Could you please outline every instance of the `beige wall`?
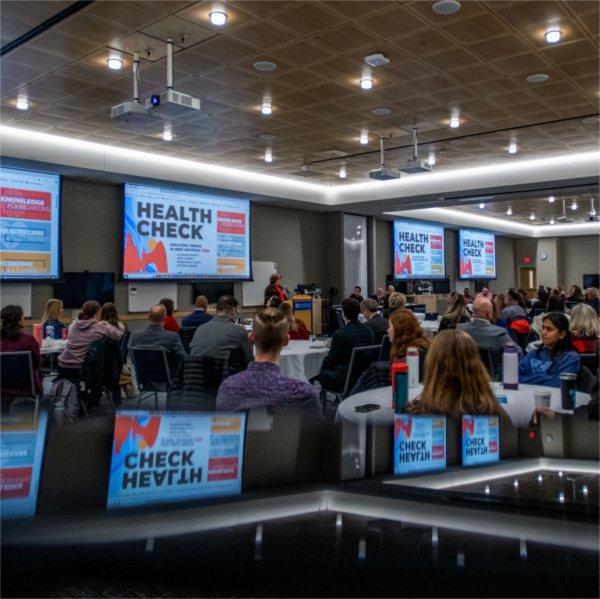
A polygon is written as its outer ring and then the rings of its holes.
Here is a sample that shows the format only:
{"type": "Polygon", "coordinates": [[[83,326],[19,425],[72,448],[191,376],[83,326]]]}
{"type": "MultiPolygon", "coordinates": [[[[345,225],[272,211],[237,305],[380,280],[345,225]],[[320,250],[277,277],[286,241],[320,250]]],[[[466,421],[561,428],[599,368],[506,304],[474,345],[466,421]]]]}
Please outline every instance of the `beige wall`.
{"type": "Polygon", "coordinates": [[[491,282],[491,288],[496,293],[503,292],[516,285],[515,274],[515,240],[507,237],[496,236],[496,264],[497,280],[491,282]]]}
{"type": "MultiPolygon", "coordinates": [[[[375,232],[376,236],[375,245],[375,288],[382,287],[385,289],[386,276],[393,273],[392,252],[392,221],[377,220],[375,224],[375,232]]],[[[373,292],[370,288],[369,293],[373,292]]]]}
{"type": "Polygon", "coordinates": [[[564,237],[559,239],[559,284],[568,289],[571,285],[576,284],[582,287],[584,274],[596,274],[600,272],[600,236],[594,236],[564,237]]]}

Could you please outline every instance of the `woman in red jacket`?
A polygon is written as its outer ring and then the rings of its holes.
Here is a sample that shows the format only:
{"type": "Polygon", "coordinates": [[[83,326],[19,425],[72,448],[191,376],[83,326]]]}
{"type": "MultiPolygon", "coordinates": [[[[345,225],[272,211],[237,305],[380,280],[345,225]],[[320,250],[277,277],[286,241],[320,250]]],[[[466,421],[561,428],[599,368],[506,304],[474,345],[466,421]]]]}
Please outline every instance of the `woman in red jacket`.
{"type": "Polygon", "coordinates": [[[290,329],[289,332],[290,340],[309,340],[309,332],[304,323],[299,319],[294,317],[292,308],[289,303],[282,303],[277,310],[281,311],[285,315],[288,321],[290,329]]]}
{"type": "Polygon", "coordinates": [[[270,298],[274,296],[278,298],[283,302],[285,302],[287,298],[286,292],[284,288],[281,284],[281,276],[275,273],[270,276],[270,281],[269,285],[265,289],[264,295],[265,297],[265,306],[270,298]]]}
{"type": "Polygon", "coordinates": [[[169,298],[162,298],[159,303],[165,307],[167,316],[165,318],[163,327],[167,330],[177,333],[181,328],[177,321],[173,316],[174,310],[174,301],[169,298]]]}

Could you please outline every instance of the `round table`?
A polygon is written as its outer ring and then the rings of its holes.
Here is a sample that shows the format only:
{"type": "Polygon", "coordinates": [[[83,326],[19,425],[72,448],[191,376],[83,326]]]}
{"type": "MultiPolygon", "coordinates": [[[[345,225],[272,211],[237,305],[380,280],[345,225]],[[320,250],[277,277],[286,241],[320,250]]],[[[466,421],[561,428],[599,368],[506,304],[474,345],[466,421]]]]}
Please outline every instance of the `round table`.
{"type": "Polygon", "coordinates": [[[41,355],[61,354],[65,350],[67,342],[66,340],[55,340],[50,344],[46,344],[42,343],[40,350],[41,355]]]}
{"type": "MultiPolygon", "coordinates": [[[[360,424],[365,423],[377,425],[384,424],[392,424],[394,420],[394,411],[392,407],[392,393],[391,386],[369,390],[349,397],[339,404],[337,417],[360,424]],[[373,404],[380,405],[379,409],[366,413],[356,412],[355,408],[365,404],[373,404]]],[[[560,389],[533,385],[520,384],[518,390],[504,390],[501,384],[492,384],[495,395],[499,397],[505,396],[508,403],[501,403],[502,407],[507,413],[515,427],[527,427],[534,409],[534,392],[539,389],[551,391],[552,395],[550,408],[558,412],[570,412],[561,408],[561,396],[560,389]]],[[[586,405],[591,399],[589,394],[577,392],[576,397],[576,406],[586,405]]],[[[422,385],[418,387],[409,389],[409,399],[416,399],[422,391],[422,385]]]]}
{"type": "Polygon", "coordinates": [[[323,343],[318,341],[313,344],[309,341],[299,340],[291,340],[287,346],[282,349],[280,360],[280,368],[283,375],[299,380],[306,381],[315,376],[320,372],[323,361],[329,350],[323,343]],[[311,347],[312,344],[317,347],[311,347]]]}
{"type": "Polygon", "coordinates": [[[422,329],[427,333],[434,335],[438,332],[440,321],[438,320],[421,320],[420,323],[422,329]]]}

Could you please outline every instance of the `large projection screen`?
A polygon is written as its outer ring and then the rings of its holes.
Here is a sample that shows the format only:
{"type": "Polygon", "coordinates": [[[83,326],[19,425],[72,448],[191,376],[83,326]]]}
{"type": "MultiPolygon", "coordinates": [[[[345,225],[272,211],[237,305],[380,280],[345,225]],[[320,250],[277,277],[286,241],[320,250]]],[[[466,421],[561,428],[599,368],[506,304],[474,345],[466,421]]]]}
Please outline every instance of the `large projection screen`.
{"type": "Polygon", "coordinates": [[[486,231],[476,230],[460,229],[458,237],[459,271],[459,279],[467,280],[472,279],[481,279],[488,280],[497,278],[496,269],[496,257],[495,234],[486,231]]]}
{"type": "Polygon", "coordinates": [[[60,194],[61,184],[59,175],[11,168],[1,166],[0,171],[0,279],[4,281],[55,280],[60,278],[60,194]]]}
{"type": "Polygon", "coordinates": [[[250,204],[248,200],[228,197],[217,194],[163,187],[126,183],[124,188],[123,249],[122,273],[125,280],[251,280],[250,229],[250,204]]]}
{"type": "Polygon", "coordinates": [[[444,242],[444,230],[442,226],[415,221],[394,220],[393,227],[394,276],[395,280],[410,280],[419,279],[423,280],[440,279],[445,277],[444,242]]]}

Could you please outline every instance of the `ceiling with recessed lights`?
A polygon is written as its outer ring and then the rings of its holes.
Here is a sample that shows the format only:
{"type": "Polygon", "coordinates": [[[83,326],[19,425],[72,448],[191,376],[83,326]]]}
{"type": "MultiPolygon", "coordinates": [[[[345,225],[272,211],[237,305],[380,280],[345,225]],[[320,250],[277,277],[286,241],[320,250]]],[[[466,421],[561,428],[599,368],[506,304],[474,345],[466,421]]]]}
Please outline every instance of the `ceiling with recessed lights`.
{"type": "Polygon", "coordinates": [[[599,50],[599,4],[594,1],[468,1],[452,14],[437,14],[431,1],[258,1],[216,2],[97,0],[6,54],[5,47],[72,4],[64,1],[2,1],[0,5],[2,57],[1,62],[1,122],[16,127],[293,178],[305,177],[318,182],[351,183],[368,179],[368,171],[379,166],[379,136],[386,136],[386,164],[396,167],[412,155],[412,126],[418,125],[420,158],[434,164],[434,170],[598,150],[599,50]],[[202,99],[201,113],[127,129],[110,118],[110,107],[132,98],[132,52],[141,53],[140,94],[142,100],[165,88],[167,37],[174,39],[174,89],[202,99]],[[390,64],[373,68],[366,66],[364,56],[382,52],[390,64]],[[544,36],[551,31],[560,31],[560,41],[549,44],[544,36]],[[528,83],[527,78],[538,73],[549,76],[543,83],[528,83]],[[122,60],[122,70],[109,69],[108,59],[122,60]],[[226,14],[224,25],[214,25],[215,12],[226,14]],[[164,140],[165,129],[171,132],[171,141],[164,140]],[[458,128],[449,126],[452,119],[458,119],[458,128]]]}

